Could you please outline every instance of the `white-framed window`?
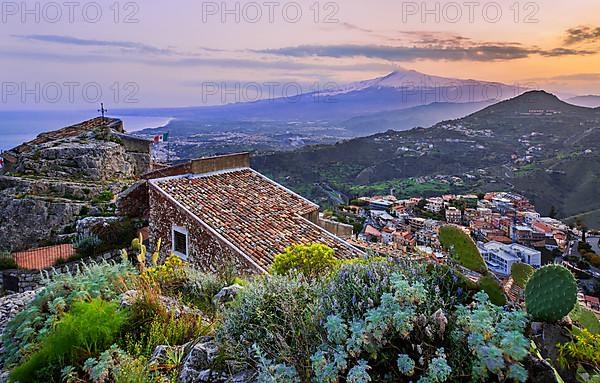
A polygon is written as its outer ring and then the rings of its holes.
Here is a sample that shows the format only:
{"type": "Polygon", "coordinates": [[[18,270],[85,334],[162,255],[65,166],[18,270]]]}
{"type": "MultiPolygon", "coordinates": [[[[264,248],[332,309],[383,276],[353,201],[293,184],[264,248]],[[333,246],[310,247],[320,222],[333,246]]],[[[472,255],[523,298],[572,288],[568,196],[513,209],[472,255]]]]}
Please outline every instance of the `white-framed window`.
{"type": "Polygon", "coordinates": [[[189,234],[188,230],[184,227],[173,225],[172,228],[172,252],[179,257],[185,260],[188,258],[189,250],[189,234]]]}

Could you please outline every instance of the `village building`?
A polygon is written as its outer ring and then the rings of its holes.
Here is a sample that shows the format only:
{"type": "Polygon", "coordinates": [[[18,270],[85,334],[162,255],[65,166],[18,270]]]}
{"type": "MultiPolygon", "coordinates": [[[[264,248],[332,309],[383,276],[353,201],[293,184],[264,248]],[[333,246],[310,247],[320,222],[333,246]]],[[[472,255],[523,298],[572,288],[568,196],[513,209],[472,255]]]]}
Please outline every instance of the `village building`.
{"type": "Polygon", "coordinates": [[[381,230],[381,234],[382,236],[381,238],[383,243],[387,245],[393,243],[394,239],[394,234],[397,230],[391,227],[387,226],[381,230]]]}
{"type": "Polygon", "coordinates": [[[484,244],[479,243],[478,246],[484,259],[490,270],[502,275],[510,275],[513,262],[514,263],[526,263],[535,268],[539,268],[541,265],[541,252],[537,250],[523,246],[519,244],[504,244],[492,241],[484,244]]]}
{"type": "Polygon", "coordinates": [[[439,197],[433,197],[427,199],[427,204],[425,207],[425,209],[434,213],[438,213],[442,211],[445,205],[443,198],[439,197]]]}
{"type": "Polygon", "coordinates": [[[445,211],[446,221],[449,223],[456,224],[460,224],[462,221],[462,215],[461,210],[460,210],[455,207],[450,207],[445,211]]]}
{"type": "Polygon", "coordinates": [[[345,241],[319,226],[319,206],[278,184],[250,168],[248,153],[232,155],[200,159],[171,168],[163,169],[148,175],[150,243],[154,244],[162,239],[161,258],[172,253],[182,258],[193,266],[206,271],[216,271],[224,267],[234,267],[240,273],[260,273],[267,272],[277,254],[284,252],[290,245],[320,243],[335,249],[336,258],[349,259],[361,256],[362,252],[345,241]]]}

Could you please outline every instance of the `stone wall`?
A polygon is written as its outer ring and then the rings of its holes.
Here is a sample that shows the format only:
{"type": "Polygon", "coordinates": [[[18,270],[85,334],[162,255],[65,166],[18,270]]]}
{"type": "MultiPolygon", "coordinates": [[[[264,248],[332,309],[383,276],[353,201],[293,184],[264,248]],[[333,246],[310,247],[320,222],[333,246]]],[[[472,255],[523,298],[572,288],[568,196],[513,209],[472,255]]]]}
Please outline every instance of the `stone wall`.
{"type": "Polygon", "coordinates": [[[230,169],[250,167],[250,158],[249,153],[240,153],[238,154],[228,155],[192,160],[191,165],[191,170],[193,174],[200,174],[224,170],[230,169]]]}
{"type": "Polygon", "coordinates": [[[119,139],[127,152],[136,153],[144,153],[150,155],[152,148],[152,141],[145,139],[125,134],[117,133],[112,134],[119,139]]]}
{"type": "Polygon", "coordinates": [[[186,228],[189,232],[188,236],[189,244],[189,256],[187,261],[194,267],[207,272],[219,272],[229,268],[234,268],[240,274],[255,274],[262,271],[207,230],[194,218],[150,185],[149,195],[150,199],[150,215],[149,219],[150,231],[150,247],[157,243],[158,239],[162,238],[161,259],[163,260],[172,252],[172,229],[173,225],[186,228]]]}
{"type": "Polygon", "coordinates": [[[177,165],[164,167],[160,167],[150,172],[143,175],[142,178],[147,179],[154,179],[166,177],[176,176],[191,173],[191,162],[188,162],[177,165]]]}
{"type": "Polygon", "coordinates": [[[132,218],[147,218],[149,211],[149,207],[148,184],[146,180],[141,180],[123,192],[119,194],[117,201],[117,214],[121,216],[126,216],[132,218]]]}
{"type": "Polygon", "coordinates": [[[341,238],[346,239],[350,239],[353,234],[353,226],[325,219],[319,218],[318,225],[329,232],[341,238]]]}
{"type": "Polygon", "coordinates": [[[21,293],[38,289],[43,285],[43,281],[45,277],[50,277],[70,272],[75,272],[84,265],[93,262],[99,263],[105,261],[121,261],[121,256],[119,251],[112,251],[94,258],[89,258],[42,270],[8,270],[0,272],[0,290],[11,291],[15,293],[21,293]],[[10,289],[12,283],[17,285],[17,289],[10,289]]]}

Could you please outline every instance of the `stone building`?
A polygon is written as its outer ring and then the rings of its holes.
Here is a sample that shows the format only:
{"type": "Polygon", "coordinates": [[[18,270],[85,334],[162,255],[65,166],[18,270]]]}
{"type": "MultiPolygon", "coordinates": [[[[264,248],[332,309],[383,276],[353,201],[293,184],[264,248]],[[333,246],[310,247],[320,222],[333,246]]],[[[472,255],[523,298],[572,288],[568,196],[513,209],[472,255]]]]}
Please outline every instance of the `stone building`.
{"type": "Polygon", "coordinates": [[[156,172],[148,178],[150,243],[155,244],[160,237],[162,241],[161,257],[173,253],[188,261],[191,265],[206,271],[218,271],[221,267],[231,266],[241,273],[261,273],[267,271],[276,255],[284,251],[288,246],[296,244],[322,243],[334,249],[336,257],[346,259],[364,255],[361,251],[319,226],[319,206],[285,188],[250,168],[248,153],[199,159],[177,167],[156,172]],[[168,176],[160,178],[161,173],[168,176]]]}

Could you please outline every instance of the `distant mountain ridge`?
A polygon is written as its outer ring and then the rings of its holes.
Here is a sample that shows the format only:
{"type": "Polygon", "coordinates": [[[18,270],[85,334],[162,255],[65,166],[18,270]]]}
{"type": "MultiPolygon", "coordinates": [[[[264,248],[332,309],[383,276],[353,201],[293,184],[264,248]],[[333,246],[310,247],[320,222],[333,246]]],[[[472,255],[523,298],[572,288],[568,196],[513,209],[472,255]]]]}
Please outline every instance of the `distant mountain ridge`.
{"type": "Polygon", "coordinates": [[[457,79],[428,75],[412,70],[396,71],[382,77],[343,85],[333,91],[308,92],[297,97],[279,98],[242,103],[238,103],[216,106],[205,106],[182,108],[145,109],[138,111],[119,111],[120,116],[130,113],[142,113],[147,116],[158,115],[162,116],[167,115],[183,120],[214,121],[244,120],[248,121],[265,120],[269,121],[316,120],[341,121],[362,115],[409,108],[434,103],[466,103],[488,101],[497,101],[516,96],[524,91],[516,87],[494,82],[457,79]]]}
{"type": "Polygon", "coordinates": [[[567,99],[567,103],[568,102],[575,105],[586,107],[590,107],[593,108],[600,107],[600,95],[587,95],[583,96],[578,96],[567,99]]]}
{"type": "Polygon", "coordinates": [[[480,110],[494,103],[491,102],[481,101],[470,103],[433,103],[426,105],[422,105],[404,109],[381,112],[354,117],[341,123],[344,128],[360,135],[366,135],[389,130],[401,131],[419,127],[427,127],[432,126],[441,121],[461,118],[480,110]]]}

